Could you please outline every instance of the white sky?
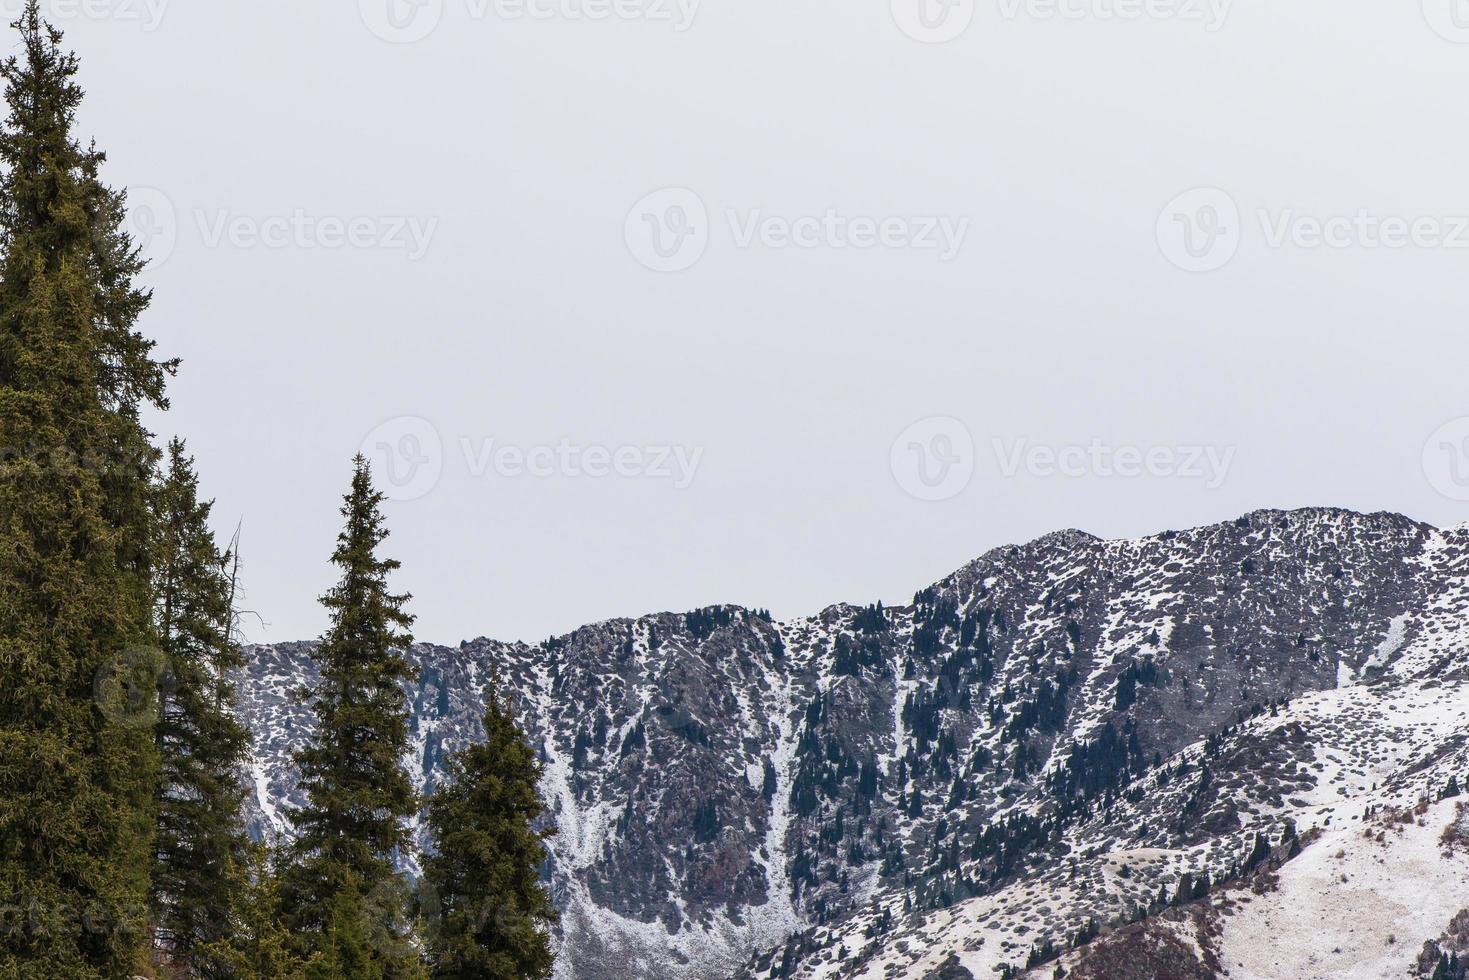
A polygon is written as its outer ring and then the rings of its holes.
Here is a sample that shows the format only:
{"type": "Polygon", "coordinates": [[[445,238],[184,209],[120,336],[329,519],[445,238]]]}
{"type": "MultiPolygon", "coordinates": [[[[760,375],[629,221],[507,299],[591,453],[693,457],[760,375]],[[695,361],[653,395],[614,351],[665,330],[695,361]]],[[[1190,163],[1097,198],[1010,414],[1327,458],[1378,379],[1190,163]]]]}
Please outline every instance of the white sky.
{"type": "MultiPolygon", "coordinates": [[[[971,24],[946,45],[918,44],[897,26],[922,23],[887,0],[705,0],[694,12],[666,0],[619,0],[622,18],[562,0],[539,20],[471,0],[398,8],[405,30],[438,25],[417,43],[387,43],[387,1],[58,0],[52,7],[84,61],[82,130],[111,154],[110,179],[133,188],[160,229],[147,332],[186,363],[159,431],[188,437],[224,531],[243,518],[248,603],[265,618],[252,640],[313,638],[351,456],[380,422],[423,418],[442,442],[431,490],[387,510],[421,638],[446,643],[477,635],[534,639],[607,617],[731,601],[801,615],[835,601],[900,600],[990,547],[1066,527],[1127,536],[1230,518],[1256,507],[1319,504],[1401,511],[1439,524],[1469,520],[1445,458],[1423,469],[1424,444],[1441,424],[1469,414],[1469,183],[1469,44],[1469,3],[1456,21],[1447,0],[1241,0],[1213,13],[1198,0],[1061,0],[1071,17],[1047,17],[1046,0],[961,1],[938,30],[971,24]],[[1004,472],[991,440],[1045,447],[1207,447],[1234,452],[1221,486],[1189,475],[1075,476],[1004,472]],[[474,474],[479,447],[675,446],[703,455],[687,489],[666,478],[474,474]],[[885,220],[894,242],[936,216],[967,227],[957,255],[909,247],[836,248],[840,233],[815,230],[816,247],[776,247],[778,223],[739,244],[749,220],[826,215],[885,220]],[[692,190],[708,219],[686,210],[697,262],[680,272],[655,272],[643,212],[676,222],[665,187],[692,190]],[[1190,260],[1168,203],[1196,187],[1217,188],[1182,204],[1225,230],[1190,260]],[[914,441],[959,456],[933,493],[903,468],[914,441]],[[1418,220],[1417,246],[1365,247],[1362,228],[1382,219],[1418,220]],[[1367,212],[1338,247],[1312,246],[1309,221],[1367,212]],[[299,211],[310,222],[273,247],[251,240],[299,211]],[[430,235],[421,257],[396,247],[395,218],[430,235]],[[333,247],[332,222],[357,218],[367,247],[333,247]],[[1282,220],[1298,242],[1269,244],[1282,220]]],[[[398,422],[381,442],[423,433],[398,422]]]]}

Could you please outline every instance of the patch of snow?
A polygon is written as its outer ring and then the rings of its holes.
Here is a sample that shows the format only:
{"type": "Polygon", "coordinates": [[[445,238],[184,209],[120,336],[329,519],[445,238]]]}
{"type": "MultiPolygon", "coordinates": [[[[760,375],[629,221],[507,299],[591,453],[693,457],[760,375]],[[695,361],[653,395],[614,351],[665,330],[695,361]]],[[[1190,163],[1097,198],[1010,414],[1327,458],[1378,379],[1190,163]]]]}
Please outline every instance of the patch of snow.
{"type": "Polygon", "coordinates": [[[1430,806],[1421,821],[1385,830],[1383,844],[1365,835],[1361,824],[1335,826],[1279,871],[1279,889],[1244,902],[1236,913],[1225,918],[1221,947],[1222,966],[1229,980],[1273,980],[1288,977],[1297,980],[1377,980],[1407,975],[1426,939],[1438,938],[1456,912],[1469,905],[1469,859],[1462,854],[1444,857],[1438,841],[1444,827],[1453,819],[1455,800],[1430,806]]]}

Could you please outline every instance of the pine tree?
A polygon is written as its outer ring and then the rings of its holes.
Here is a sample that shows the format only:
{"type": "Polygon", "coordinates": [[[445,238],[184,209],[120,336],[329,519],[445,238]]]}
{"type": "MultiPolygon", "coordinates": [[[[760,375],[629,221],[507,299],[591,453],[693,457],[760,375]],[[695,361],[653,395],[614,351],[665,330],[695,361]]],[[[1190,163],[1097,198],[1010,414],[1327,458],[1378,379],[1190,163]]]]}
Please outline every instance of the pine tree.
{"type": "Polygon", "coordinates": [[[154,361],[151,344],[133,329],[150,296],[133,284],[144,263],[123,229],[125,198],[99,181],[104,155],[79,143],[71,130],[83,94],[76,83],[77,59],[61,49],[61,34],[42,21],[36,0],[29,0],[14,26],[20,33],[20,53],[0,64],[8,113],[0,132],[0,511],[0,712],[0,895],[25,925],[0,930],[0,976],[82,978],[127,976],[142,965],[159,765],[151,725],[156,716],[154,685],[160,662],[150,631],[150,481],[157,457],[139,420],[142,407],[166,407],[163,387],[175,364],[154,361]]]}
{"type": "Polygon", "coordinates": [[[320,960],[307,976],[324,978],[340,975],[359,980],[416,976],[417,957],[406,921],[406,890],[394,872],[394,857],[411,848],[406,819],[418,811],[419,799],[402,761],[408,746],[408,712],[402,683],[417,676],[405,657],[412,618],[403,608],[409,596],[390,593],[386,579],[400,564],[375,553],[387,535],[379,505],[385,497],[373,488],[366,459],[356,456],[352,483],[342,511],[346,523],[331,561],[340,569],[340,582],[321,599],[330,614],[330,626],[314,652],[320,680],[302,693],[317,717],[314,738],[295,756],[307,802],[290,815],[297,837],[290,849],[294,864],[283,873],[284,902],[289,922],[320,960]]]}
{"type": "Polygon", "coordinates": [[[195,947],[224,941],[233,932],[231,894],[239,876],[227,873],[244,865],[248,841],[244,829],[241,766],[249,751],[249,732],[233,715],[235,692],[228,673],[245,663],[233,639],[235,579],[231,555],[221,554],[208,524],[212,503],[198,500],[198,480],[182,443],[176,440],[168,446],[168,469],[157,495],[158,540],[154,599],[156,626],[165,666],[155,735],[162,760],[156,856],[151,892],[156,950],[165,962],[191,966],[202,976],[220,975],[194,959],[195,947]]]}
{"type": "Polygon", "coordinates": [[[484,719],[486,742],[465,747],[450,756],[444,782],[430,797],[427,818],[437,852],[425,859],[422,890],[432,976],[444,980],[537,980],[551,976],[552,956],[547,929],[557,917],[538,875],[548,856],[541,841],[554,831],[532,829],[544,808],[536,792],[542,769],[507,708],[492,692],[484,719]]]}
{"type": "Polygon", "coordinates": [[[305,965],[296,951],[291,935],[284,922],[278,870],[271,864],[271,852],[265,844],[250,844],[245,851],[243,864],[232,866],[223,873],[229,884],[231,934],[196,946],[194,960],[199,973],[207,977],[226,977],[232,980],[305,980],[305,965]]]}

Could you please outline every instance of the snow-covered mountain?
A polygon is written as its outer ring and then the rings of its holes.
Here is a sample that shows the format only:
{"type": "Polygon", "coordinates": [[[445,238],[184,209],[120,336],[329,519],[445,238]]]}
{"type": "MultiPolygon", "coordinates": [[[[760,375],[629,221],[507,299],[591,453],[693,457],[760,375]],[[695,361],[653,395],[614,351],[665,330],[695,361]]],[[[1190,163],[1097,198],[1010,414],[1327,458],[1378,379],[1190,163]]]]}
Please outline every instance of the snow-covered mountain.
{"type": "MultiPolygon", "coordinates": [[[[445,753],[476,737],[486,684],[499,683],[547,765],[542,791],[555,817],[551,887],[562,916],[559,978],[1052,977],[1059,964],[1072,977],[1429,977],[1441,959],[1469,945],[1469,819],[1455,794],[1469,775],[1469,530],[1439,530],[1396,515],[1319,510],[1257,512],[1225,524],[1128,541],[1104,541],[1074,530],[991,552],[897,607],[839,605],[788,623],[732,605],[599,623],[535,646],[476,640],[455,648],[415,645],[413,767],[431,787],[445,753]]],[[[289,695],[311,672],[309,643],[250,648],[241,709],[255,733],[255,829],[288,833],[282,805],[294,790],[289,755],[309,729],[309,718],[289,695]]]]}

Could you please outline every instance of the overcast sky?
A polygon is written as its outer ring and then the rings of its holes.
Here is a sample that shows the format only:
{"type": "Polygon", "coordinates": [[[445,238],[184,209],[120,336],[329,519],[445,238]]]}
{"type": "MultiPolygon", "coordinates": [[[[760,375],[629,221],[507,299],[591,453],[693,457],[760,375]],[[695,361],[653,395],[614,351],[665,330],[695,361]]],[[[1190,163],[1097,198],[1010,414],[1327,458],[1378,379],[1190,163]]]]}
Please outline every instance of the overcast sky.
{"type": "Polygon", "coordinates": [[[110,180],[134,189],[134,220],[155,260],[146,332],[185,363],[158,431],[188,438],[224,533],[242,519],[251,640],[314,638],[353,452],[368,451],[392,500],[387,513],[422,640],[542,638],[599,619],[733,601],[798,616],[837,601],[899,601],[989,548],[1069,526],[1122,537],[1229,519],[1254,508],[1323,505],[1395,510],[1442,525],[1469,519],[1469,386],[1469,99],[1469,13],[1444,0],[1238,0],[893,0],[423,0],[254,1],[60,0],[50,6],[84,61],[81,130],[110,153],[110,180]]]}

